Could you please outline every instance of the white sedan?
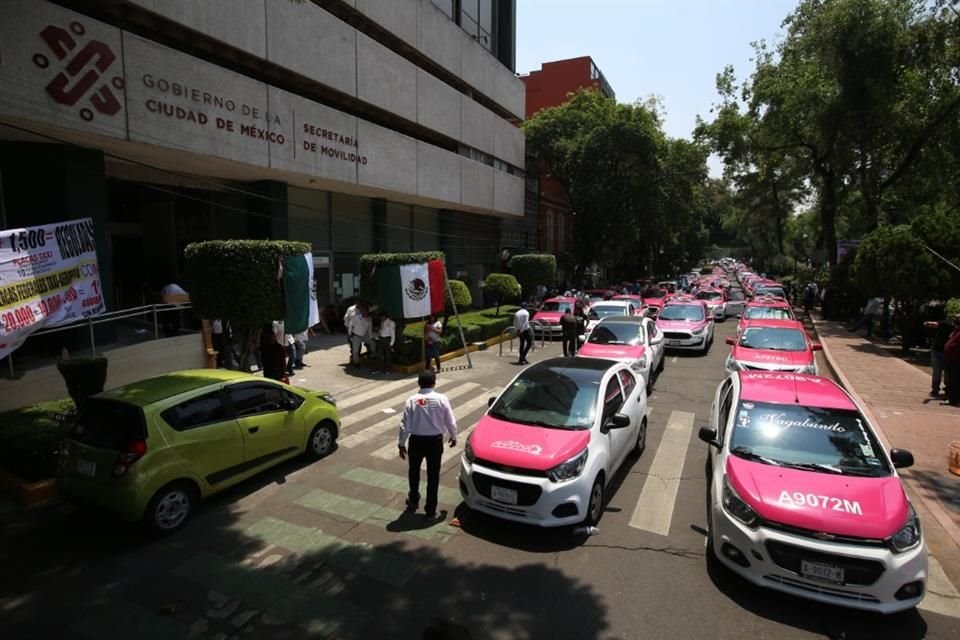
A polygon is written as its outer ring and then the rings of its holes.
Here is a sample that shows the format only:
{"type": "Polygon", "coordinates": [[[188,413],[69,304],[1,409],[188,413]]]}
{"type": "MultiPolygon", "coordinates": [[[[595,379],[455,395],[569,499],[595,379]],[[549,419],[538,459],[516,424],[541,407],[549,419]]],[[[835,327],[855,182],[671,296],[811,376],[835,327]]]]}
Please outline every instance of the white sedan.
{"type": "Polygon", "coordinates": [[[664,366],[664,342],[663,335],[651,318],[643,317],[608,316],[597,323],[578,352],[578,356],[614,359],[624,362],[630,366],[632,370],[643,377],[648,393],[652,390],[654,377],[662,371],[664,366]]]}

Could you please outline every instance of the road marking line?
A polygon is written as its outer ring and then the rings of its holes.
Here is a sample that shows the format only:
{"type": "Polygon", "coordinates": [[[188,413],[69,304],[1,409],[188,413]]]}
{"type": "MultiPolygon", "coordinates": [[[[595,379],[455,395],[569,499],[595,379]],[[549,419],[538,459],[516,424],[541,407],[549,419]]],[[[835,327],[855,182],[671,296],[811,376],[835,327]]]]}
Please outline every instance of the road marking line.
{"type": "MultiPolygon", "coordinates": [[[[454,415],[458,423],[471,414],[482,407],[486,408],[488,401],[488,396],[493,393],[484,393],[466,403],[454,408],[454,415]]],[[[391,460],[397,457],[398,453],[397,448],[397,443],[394,438],[391,442],[369,454],[382,459],[391,460]]],[[[467,437],[475,425],[471,425],[468,429],[462,430],[458,433],[458,438],[457,447],[452,449],[445,448],[445,452],[455,452],[462,449],[467,437]]],[[[399,418],[395,426],[399,430],[399,418]]]]}
{"type": "MultiPolygon", "coordinates": [[[[389,416],[384,415],[382,421],[339,440],[339,445],[349,448],[362,444],[392,429],[399,429],[401,415],[397,413],[389,416]]],[[[383,405],[377,405],[343,417],[341,421],[341,430],[345,425],[355,425],[375,415],[382,413],[383,405]]],[[[479,387],[476,383],[468,382],[455,387],[446,394],[451,399],[464,395],[479,387]]],[[[396,396],[390,399],[390,403],[402,405],[406,401],[406,397],[396,396]]]]}
{"type": "Polygon", "coordinates": [[[662,440],[659,445],[654,459],[629,524],[635,528],[647,530],[664,536],[668,535],[677,496],[685,458],[693,429],[695,414],[681,411],[671,411],[662,440]]]}
{"type": "MultiPolygon", "coordinates": [[[[326,513],[360,523],[386,528],[392,523],[402,519],[403,511],[339,495],[316,488],[298,499],[296,503],[309,509],[326,513]]],[[[444,542],[457,533],[457,529],[448,525],[444,522],[438,522],[428,527],[412,529],[403,531],[404,534],[427,540],[437,540],[444,542]]]]}
{"type": "MultiPolygon", "coordinates": [[[[342,478],[369,486],[380,488],[399,494],[406,495],[409,489],[408,477],[374,470],[363,467],[355,467],[341,475],[342,478]]],[[[458,505],[461,500],[459,490],[440,485],[438,492],[439,503],[453,506],[458,505]]],[[[425,474],[423,473],[420,490],[420,496],[426,496],[425,474]]]]}
{"type": "Polygon", "coordinates": [[[677,362],[678,361],[678,357],[677,356],[673,356],[670,361],[671,363],[672,364],[677,362]]]}
{"type": "MultiPolygon", "coordinates": [[[[246,529],[244,534],[292,551],[310,554],[311,560],[326,563],[333,567],[362,574],[394,586],[401,586],[419,570],[412,557],[375,548],[370,545],[345,541],[326,533],[319,529],[297,525],[272,517],[266,517],[246,529]]],[[[246,575],[244,581],[257,582],[246,575]]]]}
{"type": "Polygon", "coordinates": [[[341,399],[337,397],[337,406],[340,411],[362,403],[373,398],[404,389],[410,390],[417,384],[408,379],[404,379],[384,384],[375,384],[372,389],[360,393],[355,395],[351,395],[341,399]]]}
{"type": "Polygon", "coordinates": [[[955,618],[960,618],[960,593],[950,581],[939,562],[934,556],[929,555],[928,577],[925,596],[918,608],[927,611],[955,618]]]}

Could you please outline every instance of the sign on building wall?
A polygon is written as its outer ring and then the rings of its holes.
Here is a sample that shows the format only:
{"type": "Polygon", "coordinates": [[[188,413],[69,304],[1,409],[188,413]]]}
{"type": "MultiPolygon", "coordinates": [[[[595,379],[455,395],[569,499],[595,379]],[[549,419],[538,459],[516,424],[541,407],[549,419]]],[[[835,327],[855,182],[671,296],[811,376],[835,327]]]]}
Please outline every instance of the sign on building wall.
{"type": "Polygon", "coordinates": [[[99,274],[92,218],[18,229],[0,231],[0,358],[5,357],[19,347],[31,333],[43,328],[69,323],[104,311],[105,307],[99,274]]]}

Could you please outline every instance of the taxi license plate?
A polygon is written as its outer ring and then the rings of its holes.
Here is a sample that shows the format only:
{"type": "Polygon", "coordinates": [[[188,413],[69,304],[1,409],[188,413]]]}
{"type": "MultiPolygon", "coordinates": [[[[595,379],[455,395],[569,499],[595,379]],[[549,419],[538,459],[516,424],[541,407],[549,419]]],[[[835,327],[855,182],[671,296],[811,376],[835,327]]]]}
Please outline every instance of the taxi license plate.
{"type": "Polygon", "coordinates": [[[823,563],[801,560],[801,575],[804,577],[824,582],[836,584],[844,584],[844,569],[823,563]]]}
{"type": "Polygon", "coordinates": [[[516,505],[518,495],[516,490],[504,488],[492,485],[491,488],[491,499],[508,504],[516,505]]]}
{"type": "Polygon", "coordinates": [[[94,477],[96,473],[96,463],[89,460],[77,459],[76,469],[79,474],[90,477],[94,477]]]}
{"type": "Polygon", "coordinates": [[[682,341],[677,339],[670,339],[666,340],[666,345],[671,346],[675,346],[680,345],[682,341]]]}

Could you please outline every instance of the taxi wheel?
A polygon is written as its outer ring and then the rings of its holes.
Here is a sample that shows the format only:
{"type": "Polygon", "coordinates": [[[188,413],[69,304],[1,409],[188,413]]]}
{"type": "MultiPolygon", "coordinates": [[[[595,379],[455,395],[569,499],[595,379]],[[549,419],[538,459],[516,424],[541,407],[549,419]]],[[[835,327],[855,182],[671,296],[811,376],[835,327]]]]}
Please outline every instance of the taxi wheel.
{"type": "Polygon", "coordinates": [[[184,527],[192,514],[199,497],[197,489],[193,484],[187,481],[176,481],[165,486],[155,493],[145,511],[143,523],[148,533],[155,536],[169,535],[184,527]]]}
{"type": "Polygon", "coordinates": [[[660,360],[656,369],[657,373],[662,373],[665,367],[665,363],[666,359],[664,354],[660,360]]]}
{"type": "Polygon", "coordinates": [[[315,459],[323,458],[331,453],[335,445],[336,439],[333,425],[326,421],[315,426],[311,433],[307,443],[306,452],[309,457],[315,459]]]}
{"type": "Polygon", "coordinates": [[[603,477],[601,473],[595,480],[590,491],[587,513],[582,524],[585,526],[593,526],[597,524],[602,514],[604,501],[604,492],[603,477]]]}
{"type": "Polygon", "coordinates": [[[638,457],[645,451],[647,428],[647,421],[645,417],[641,422],[638,432],[637,438],[633,452],[638,457]]]}

